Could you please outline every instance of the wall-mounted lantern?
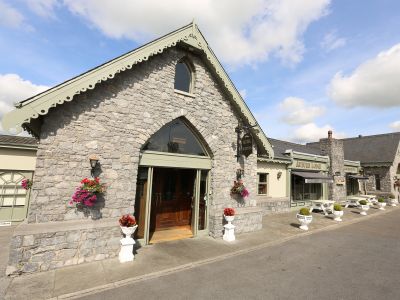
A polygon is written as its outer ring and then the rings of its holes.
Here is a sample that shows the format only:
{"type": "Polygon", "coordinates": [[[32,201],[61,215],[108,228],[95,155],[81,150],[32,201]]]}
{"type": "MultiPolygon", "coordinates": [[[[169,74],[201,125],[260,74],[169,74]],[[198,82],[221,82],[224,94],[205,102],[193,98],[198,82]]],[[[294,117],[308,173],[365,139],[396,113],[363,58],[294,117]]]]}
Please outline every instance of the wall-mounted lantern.
{"type": "Polygon", "coordinates": [[[89,156],[89,158],[91,169],[91,176],[94,177],[94,172],[99,160],[100,159],[96,156],[98,155],[93,154],[89,156]]]}
{"type": "Polygon", "coordinates": [[[279,180],[280,179],[282,175],[282,171],[279,171],[277,174],[277,179],[279,180]]]}
{"type": "Polygon", "coordinates": [[[240,168],[236,170],[236,174],[237,180],[240,180],[244,175],[244,169],[242,168],[240,168]]]}

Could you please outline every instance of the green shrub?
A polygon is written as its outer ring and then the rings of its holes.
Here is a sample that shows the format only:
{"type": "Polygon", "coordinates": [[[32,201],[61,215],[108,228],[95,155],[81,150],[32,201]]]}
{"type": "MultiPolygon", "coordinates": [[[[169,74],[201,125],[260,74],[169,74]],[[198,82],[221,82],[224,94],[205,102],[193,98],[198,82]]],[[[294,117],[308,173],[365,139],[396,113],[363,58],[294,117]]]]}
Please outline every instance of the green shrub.
{"type": "Polygon", "coordinates": [[[363,205],[367,205],[367,201],[366,200],[362,200],[358,202],[360,203],[358,204],[363,205]]]}
{"type": "Polygon", "coordinates": [[[395,199],[395,195],[391,193],[388,197],[391,199],[395,199]]]}
{"type": "Polygon", "coordinates": [[[311,215],[309,208],[303,207],[305,208],[301,208],[299,212],[300,215],[304,215],[307,216],[311,215]]]}
{"type": "Polygon", "coordinates": [[[337,211],[342,211],[342,206],[340,204],[336,203],[335,203],[333,207],[334,210],[337,211]]]}
{"type": "Polygon", "coordinates": [[[383,197],[379,197],[378,200],[379,204],[380,203],[386,202],[385,201],[383,197]]]}

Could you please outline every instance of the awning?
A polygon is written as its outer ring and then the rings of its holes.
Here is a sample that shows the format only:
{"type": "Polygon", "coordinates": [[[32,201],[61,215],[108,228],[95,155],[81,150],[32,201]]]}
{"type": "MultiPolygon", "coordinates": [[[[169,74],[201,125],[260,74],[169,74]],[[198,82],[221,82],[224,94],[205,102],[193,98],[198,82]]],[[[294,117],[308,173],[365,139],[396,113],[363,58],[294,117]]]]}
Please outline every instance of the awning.
{"type": "Polygon", "coordinates": [[[304,178],[305,179],[305,183],[332,183],[333,181],[333,177],[331,176],[325,175],[327,174],[308,172],[292,172],[293,175],[296,175],[304,178]]]}
{"type": "Polygon", "coordinates": [[[349,175],[349,178],[360,180],[369,180],[369,177],[361,175],[349,175]]]}

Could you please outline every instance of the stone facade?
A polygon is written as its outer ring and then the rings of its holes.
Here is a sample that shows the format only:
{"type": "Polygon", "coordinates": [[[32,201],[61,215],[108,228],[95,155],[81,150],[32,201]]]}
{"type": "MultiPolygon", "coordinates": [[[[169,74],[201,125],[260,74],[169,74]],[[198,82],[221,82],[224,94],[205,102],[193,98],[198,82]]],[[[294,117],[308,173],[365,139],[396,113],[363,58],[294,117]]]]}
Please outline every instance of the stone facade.
{"type": "MultiPolygon", "coordinates": [[[[113,79],[97,85],[95,89],[76,95],[76,99],[53,108],[43,118],[30,206],[27,220],[29,224],[50,224],[67,222],[73,220],[77,226],[81,226],[78,241],[64,243],[75,232],[66,230],[54,233],[43,231],[34,235],[15,235],[9,264],[17,272],[34,272],[116,255],[115,240],[121,237],[117,221],[120,215],[133,212],[134,208],[137,174],[141,148],[147,140],[165,124],[179,117],[185,118],[201,137],[212,156],[211,183],[210,189],[212,193],[208,208],[210,216],[209,230],[211,236],[220,236],[223,223],[222,211],[224,207],[239,205],[230,195],[230,189],[236,176],[236,170],[240,167],[244,169],[244,181],[251,194],[240,206],[254,206],[257,184],[257,149],[248,157],[236,163],[236,137],[235,128],[239,121],[237,112],[225,92],[200,58],[176,46],[118,75],[113,79]],[[90,169],[88,157],[92,153],[99,157],[98,175],[107,186],[107,191],[94,208],[84,212],[68,207],[67,203],[82,178],[90,176],[90,169]],[[183,56],[192,62],[194,71],[194,88],[191,95],[174,92],[175,65],[183,56]],[[85,228],[88,216],[94,219],[111,220],[115,222],[107,228],[97,228],[95,220],[90,230],[85,228]],[[49,257],[48,264],[39,263],[40,259],[49,257]],[[108,247],[107,240],[113,242],[108,247]],[[104,234],[104,238],[96,239],[104,234]],[[93,243],[91,237],[96,237],[93,243]],[[105,244],[99,247],[97,243],[105,244]]],[[[244,232],[259,229],[261,225],[261,215],[253,212],[238,218],[242,224],[239,231],[244,232]]]]}
{"type": "Polygon", "coordinates": [[[289,197],[275,198],[260,196],[258,196],[257,201],[257,207],[262,208],[263,212],[263,215],[274,214],[278,213],[289,212],[290,210],[290,206],[291,206],[289,197]]]}
{"type": "Polygon", "coordinates": [[[332,138],[332,131],[327,139],[321,139],[319,143],[321,152],[322,155],[326,155],[330,157],[329,172],[328,170],[329,175],[334,176],[334,182],[328,185],[328,198],[335,201],[343,201],[346,197],[346,187],[344,165],[344,156],[343,141],[332,138]],[[344,184],[336,184],[339,179],[344,184]]]}

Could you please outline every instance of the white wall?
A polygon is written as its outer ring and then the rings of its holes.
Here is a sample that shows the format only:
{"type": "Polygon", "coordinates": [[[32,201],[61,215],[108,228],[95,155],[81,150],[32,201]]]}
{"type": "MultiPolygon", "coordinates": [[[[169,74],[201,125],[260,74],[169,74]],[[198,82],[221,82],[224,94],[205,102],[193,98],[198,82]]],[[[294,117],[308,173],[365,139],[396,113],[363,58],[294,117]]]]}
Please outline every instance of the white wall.
{"type": "Polygon", "coordinates": [[[257,173],[268,173],[268,195],[266,196],[273,197],[287,197],[287,165],[278,163],[258,162],[257,167],[257,173]],[[278,180],[277,176],[278,172],[282,172],[281,176],[278,180]]]}
{"type": "Polygon", "coordinates": [[[11,148],[0,148],[0,170],[21,170],[34,171],[36,163],[36,150],[15,149],[11,148]]]}

